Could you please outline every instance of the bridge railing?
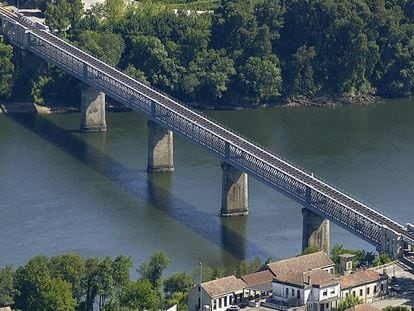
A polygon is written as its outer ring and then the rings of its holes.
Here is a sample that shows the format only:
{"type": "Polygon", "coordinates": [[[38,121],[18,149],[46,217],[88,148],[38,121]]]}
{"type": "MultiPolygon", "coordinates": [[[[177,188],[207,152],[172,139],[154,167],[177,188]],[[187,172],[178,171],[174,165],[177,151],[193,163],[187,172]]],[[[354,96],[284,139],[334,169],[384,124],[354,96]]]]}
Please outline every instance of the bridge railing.
{"type": "MultiPolygon", "coordinates": [[[[303,174],[307,175],[306,179],[312,178],[336,191],[337,189],[306,171],[302,169],[264,147],[260,147],[250,139],[217,122],[204,114],[196,113],[162,91],[146,88],[163,96],[151,98],[142,93],[143,85],[122,73],[117,71],[98,60],[94,61],[97,66],[87,61],[91,56],[82,52],[85,58],[77,57],[70,52],[77,48],[66,43],[66,48],[61,48],[62,40],[45,33],[39,34],[39,30],[32,29],[33,33],[28,34],[32,39],[29,48],[37,54],[74,75],[85,82],[96,86],[102,89],[112,97],[130,107],[140,111],[166,127],[174,130],[182,135],[199,144],[221,157],[226,161],[255,176],[260,180],[284,192],[302,204],[306,203],[306,191],[307,185],[290,174],[254,155],[243,147],[236,146],[229,140],[216,134],[205,127],[178,113],[161,102],[163,97],[179,105],[188,112],[188,116],[193,115],[208,121],[214,127],[223,129],[234,137],[238,135],[236,141],[245,140],[254,150],[258,149],[273,158],[286,164],[303,174]],[[55,44],[48,39],[60,40],[60,44],[55,44]],[[134,85],[140,85],[141,92],[136,90],[134,85]],[[116,79],[111,73],[121,79],[116,79]]],[[[377,242],[379,224],[372,221],[365,216],[330,197],[313,189],[315,200],[319,200],[318,204],[311,202],[309,208],[328,216],[343,226],[350,228],[366,237],[371,234],[373,238],[370,242],[377,242]]],[[[350,195],[346,196],[361,204],[350,195]]],[[[221,130],[216,133],[223,133],[221,130]]],[[[346,194],[345,190],[342,195],[346,194]]]]}

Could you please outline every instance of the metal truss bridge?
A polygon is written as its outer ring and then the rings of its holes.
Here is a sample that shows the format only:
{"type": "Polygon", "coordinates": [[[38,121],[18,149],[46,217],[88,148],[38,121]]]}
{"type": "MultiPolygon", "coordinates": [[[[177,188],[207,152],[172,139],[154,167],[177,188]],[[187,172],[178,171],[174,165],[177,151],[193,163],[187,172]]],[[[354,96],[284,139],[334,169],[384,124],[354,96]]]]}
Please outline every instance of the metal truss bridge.
{"type": "Polygon", "coordinates": [[[403,248],[414,245],[414,233],[405,227],[319,179],[282,159],[277,155],[244,138],[198,112],[191,110],[183,104],[153,88],[135,80],[50,33],[40,29],[26,19],[0,8],[0,16],[3,32],[10,40],[12,44],[29,51],[60,68],[89,85],[99,89],[124,105],[143,114],[151,120],[209,151],[221,160],[254,177],[263,183],[297,201],[308,209],[333,222],[382,250],[395,255],[403,248]]]}

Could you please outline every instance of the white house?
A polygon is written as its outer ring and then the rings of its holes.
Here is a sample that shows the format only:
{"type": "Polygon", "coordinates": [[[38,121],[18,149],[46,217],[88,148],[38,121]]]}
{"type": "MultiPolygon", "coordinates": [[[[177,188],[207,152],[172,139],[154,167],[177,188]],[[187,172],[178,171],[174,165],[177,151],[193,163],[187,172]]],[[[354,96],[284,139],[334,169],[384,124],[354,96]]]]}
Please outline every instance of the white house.
{"type": "Polygon", "coordinates": [[[241,302],[243,299],[244,288],[246,283],[232,275],[230,276],[202,283],[194,287],[190,290],[188,299],[189,305],[189,311],[199,311],[204,310],[223,311],[232,305],[241,302]]]}
{"type": "Polygon", "coordinates": [[[388,276],[385,274],[380,274],[373,270],[359,270],[345,276],[340,276],[341,290],[341,298],[344,299],[350,295],[360,298],[362,302],[367,303],[371,303],[375,298],[383,296],[388,294],[388,276]]]}
{"type": "Polygon", "coordinates": [[[319,269],[302,272],[291,272],[287,274],[278,276],[274,278],[272,283],[273,289],[272,300],[277,304],[283,305],[287,307],[293,307],[306,306],[306,310],[317,311],[328,311],[337,307],[337,301],[340,297],[340,280],[329,272],[319,269]]]}

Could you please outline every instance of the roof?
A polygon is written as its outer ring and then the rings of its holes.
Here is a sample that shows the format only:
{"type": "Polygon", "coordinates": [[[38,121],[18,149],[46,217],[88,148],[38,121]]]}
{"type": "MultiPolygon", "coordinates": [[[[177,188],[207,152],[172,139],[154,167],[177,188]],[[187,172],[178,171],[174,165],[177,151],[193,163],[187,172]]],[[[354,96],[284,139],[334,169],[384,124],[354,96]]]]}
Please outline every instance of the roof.
{"type": "Polygon", "coordinates": [[[314,270],[303,272],[289,272],[288,274],[275,277],[276,282],[287,283],[303,287],[306,285],[313,285],[319,287],[326,285],[336,284],[339,283],[339,279],[332,274],[326,271],[317,269],[319,270],[314,270]]]}
{"type": "Polygon", "coordinates": [[[273,275],[269,270],[263,270],[265,271],[260,271],[258,272],[245,275],[241,276],[241,279],[248,285],[256,285],[271,282],[274,276],[273,275]]]}
{"type": "Polygon", "coordinates": [[[372,270],[359,270],[348,275],[340,277],[341,285],[342,289],[355,287],[361,285],[377,281],[381,279],[381,275],[377,272],[372,270]]]}
{"type": "Polygon", "coordinates": [[[344,254],[339,255],[340,258],[352,258],[356,256],[353,254],[346,253],[344,254]]]}
{"type": "Polygon", "coordinates": [[[0,311],[11,311],[13,310],[9,307],[0,307],[0,311]]]}
{"type": "Polygon", "coordinates": [[[332,266],[335,264],[333,262],[330,258],[325,252],[321,251],[314,253],[300,256],[274,262],[267,264],[267,268],[276,276],[281,275],[285,275],[291,272],[300,272],[332,266]]]}
{"type": "Polygon", "coordinates": [[[371,306],[373,305],[365,304],[360,304],[355,306],[354,306],[345,310],[346,311],[380,311],[381,309],[371,306]]]}
{"type": "Polygon", "coordinates": [[[227,293],[239,291],[243,290],[246,284],[242,280],[238,279],[233,275],[231,276],[225,277],[218,279],[202,283],[201,286],[210,296],[210,297],[214,297],[222,295],[227,293]]]}

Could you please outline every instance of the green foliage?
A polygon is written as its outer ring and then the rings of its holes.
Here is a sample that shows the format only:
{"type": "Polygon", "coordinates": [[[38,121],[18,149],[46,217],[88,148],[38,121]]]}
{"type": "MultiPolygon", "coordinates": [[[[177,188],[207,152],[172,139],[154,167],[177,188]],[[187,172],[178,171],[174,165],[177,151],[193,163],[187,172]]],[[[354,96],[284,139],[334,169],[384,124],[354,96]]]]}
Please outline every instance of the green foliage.
{"type": "Polygon", "coordinates": [[[12,93],[14,66],[12,62],[13,53],[13,49],[11,45],[6,44],[0,41],[0,97],[9,98],[12,94],[12,93]]]}
{"type": "Polygon", "coordinates": [[[65,311],[74,310],[76,303],[75,299],[72,297],[71,286],[69,283],[59,278],[52,278],[49,268],[49,261],[47,257],[43,256],[39,256],[32,259],[23,267],[18,268],[16,272],[17,294],[15,300],[15,305],[20,309],[29,311],[42,310],[48,311],[57,310],[65,311]]]}
{"type": "Polygon", "coordinates": [[[376,266],[383,265],[392,262],[392,259],[387,253],[383,252],[376,257],[375,258],[372,262],[373,265],[376,266]]]}
{"type": "Polygon", "coordinates": [[[7,266],[3,268],[0,268],[0,307],[3,307],[11,305],[14,303],[14,297],[16,294],[16,290],[15,290],[13,282],[15,273],[14,269],[10,266],[7,266]]]}
{"type": "Polygon", "coordinates": [[[388,306],[384,308],[383,311],[410,311],[410,308],[407,306],[388,306]]]}
{"type": "Polygon", "coordinates": [[[68,253],[52,257],[50,261],[49,267],[52,277],[60,279],[70,283],[73,294],[79,304],[83,296],[82,281],[86,275],[86,269],[84,260],[78,255],[73,253],[68,253]]]}
{"type": "Polygon", "coordinates": [[[156,251],[151,257],[149,261],[143,262],[140,266],[138,270],[143,280],[148,280],[154,288],[158,288],[161,286],[162,278],[162,273],[167,267],[170,261],[167,255],[164,251],[156,251]]]}
{"type": "Polygon", "coordinates": [[[120,60],[125,48],[125,44],[123,39],[121,35],[106,31],[104,32],[98,32],[87,30],[83,31],[79,34],[78,41],[79,46],[89,52],[96,57],[101,60],[112,66],[116,67],[120,60]]]}
{"type": "MultiPolygon", "coordinates": [[[[281,97],[332,95],[336,96],[346,94],[354,95],[377,94],[383,96],[407,96],[414,92],[414,8],[410,1],[400,0],[387,1],[321,0],[308,1],[256,0],[208,0],[189,1],[185,0],[164,0],[144,1],[137,5],[126,6],[125,0],[107,0],[103,3],[95,5],[83,15],[81,0],[45,0],[45,21],[62,36],[66,36],[87,51],[113,66],[117,66],[132,77],[153,85],[183,100],[220,105],[253,105],[278,102],[281,97]],[[179,11],[201,7],[215,10],[211,12],[179,11]]],[[[14,98],[29,100],[33,99],[39,103],[50,104],[57,98],[74,98],[73,88],[64,83],[64,77],[40,64],[36,69],[34,64],[17,65],[23,60],[15,56],[15,71],[10,61],[10,49],[0,44],[0,96],[7,97],[12,93],[14,98]]]]}
{"type": "Polygon", "coordinates": [[[160,310],[161,304],[161,298],[158,293],[156,289],[154,289],[150,281],[146,279],[142,279],[134,282],[130,282],[128,286],[126,287],[125,292],[121,299],[122,305],[123,305],[134,310],[160,310]]]}
{"type": "Polygon", "coordinates": [[[348,295],[344,300],[338,302],[337,309],[335,310],[339,311],[343,311],[354,306],[362,303],[361,299],[358,297],[352,295],[348,295]]]}
{"type": "Polygon", "coordinates": [[[173,294],[179,292],[186,292],[193,287],[194,283],[192,276],[185,273],[177,273],[173,274],[164,280],[164,291],[173,294]]]}
{"type": "Polygon", "coordinates": [[[252,260],[253,261],[243,260],[240,262],[238,276],[242,276],[243,275],[257,272],[258,270],[262,268],[264,264],[261,259],[260,257],[257,257],[252,260]]]}
{"type": "Polygon", "coordinates": [[[268,58],[250,57],[240,71],[239,77],[242,89],[249,100],[259,103],[267,102],[270,100],[275,98],[280,95],[282,83],[281,72],[279,66],[279,62],[276,57],[268,58]]]}
{"type": "Polygon", "coordinates": [[[320,251],[320,249],[316,247],[309,246],[305,248],[300,255],[305,255],[315,253],[320,251]]]}

